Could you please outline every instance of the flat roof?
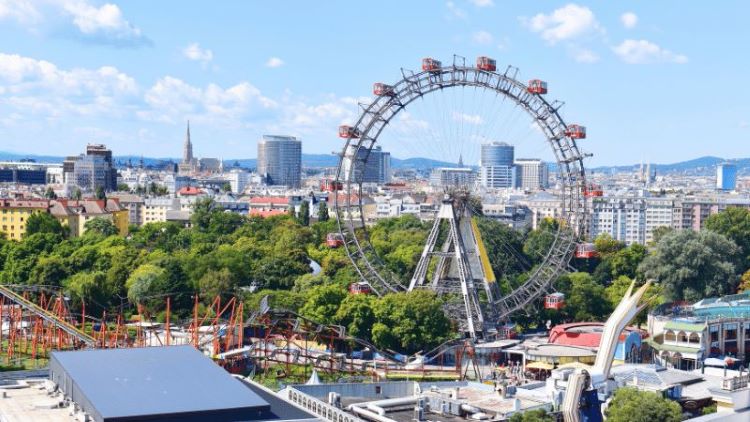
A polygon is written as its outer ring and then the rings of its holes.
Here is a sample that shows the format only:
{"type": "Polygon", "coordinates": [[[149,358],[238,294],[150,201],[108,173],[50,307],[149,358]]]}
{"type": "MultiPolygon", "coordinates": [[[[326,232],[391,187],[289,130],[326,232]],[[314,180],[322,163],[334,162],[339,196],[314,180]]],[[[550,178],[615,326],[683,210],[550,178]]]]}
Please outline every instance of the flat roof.
{"type": "Polygon", "coordinates": [[[267,410],[270,404],[193,347],[179,346],[88,350],[52,352],[51,360],[57,362],[78,387],[82,393],[103,418],[123,418],[140,416],[204,412],[227,409],[267,410]]]}

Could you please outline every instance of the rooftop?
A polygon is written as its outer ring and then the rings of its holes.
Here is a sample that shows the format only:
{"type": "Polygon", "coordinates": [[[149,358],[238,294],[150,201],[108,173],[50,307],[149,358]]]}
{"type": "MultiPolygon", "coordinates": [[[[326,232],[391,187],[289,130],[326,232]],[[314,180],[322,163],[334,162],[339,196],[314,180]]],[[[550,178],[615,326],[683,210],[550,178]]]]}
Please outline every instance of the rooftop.
{"type": "Polygon", "coordinates": [[[104,420],[111,418],[135,418],[150,415],[169,415],[231,410],[256,415],[269,409],[269,403],[264,400],[191,346],[172,346],[123,349],[89,350],[53,352],[50,363],[50,376],[58,383],[62,372],[70,378],[79,391],[104,420]]]}

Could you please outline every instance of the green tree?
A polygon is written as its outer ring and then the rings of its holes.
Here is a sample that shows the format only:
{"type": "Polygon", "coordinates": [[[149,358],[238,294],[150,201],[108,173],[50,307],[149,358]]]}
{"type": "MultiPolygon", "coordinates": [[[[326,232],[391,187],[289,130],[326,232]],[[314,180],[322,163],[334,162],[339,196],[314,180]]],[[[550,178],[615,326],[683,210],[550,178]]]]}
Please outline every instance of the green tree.
{"type": "Polygon", "coordinates": [[[535,410],[529,410],[527,411],[514,413],[509,420],[511,422],[555,422],[557,419],[547,413],[547,411],[543,409],[537,409],[535,410]]]}
{"type": "Polygon", "coordinates": [[[97,217],[88,221],[84,224],[85,234],[95,234],[107,237],[110,236],[117,235],[119,232],[117,228],[111,220],[101,217],[97,217]]]}
{"type": "Polygon", "coordinates": [[[224,183],[221,188],[222,192],[230,192],[232,191],[230,183],[224,183]]]}
{"type": "Polygon", "coordinates": [[[550,218],[546,218],[539,222],[537,229],[531,231],[528,235],[523,247],[523,253],[532,260],[532,263],[539,263],[544,260],[554,241],[556,232],[559,230],[559,223],[555,220],[550,218]]]}
{"type": "Polygon", "coordinates": [[[607,411],[607,421],[614,422],[679,422],[683,419],[680,404],[662,397],[661,395],[653,392],[641,391],[631,388],[625,388],[617,389],[607,411]]]}
{"type": "Polygon", "coordinates": [[[565,290],[566,296],[565,312],[569,315],[576,321],[595,321],[602,320],[611,310],[609,303],[606,299],[605,288],[593,280],[592,276],[587,273],[576,272],[563,276],[560,282],[561,287],[566,286],[565,290]]]}
{"type": "Polygon", "coordinates": [[[652,244],[654,245],[658,243],[661,239],[663,237],[667,234],[674,231],[675,230],[670,227],[666,226],[662,226],[655,228],[652,232],[652,237],[653,239],[652,244]]]}
{"type": "Polygon", "coordinates": [[[94,272],[79,272],[73,275],[65,281],[65,291],[71,298],[74,304],[80,306],[81,303],[86,303],[93,306],[87,306],[87,313],[92,314],[101,314],[112,301],[114,293],[109,287],[106,282],[106,275],[99,270],[94,272]]]}
{"type": "Polygon", "coordinates": [[[201,231],[208,231],[213,213],[216,211],[217,205],[213,199],[209,198],[203,198],[198,200],[193,204],[193,208],[191,216],[191,224],[197,229],[201,231]]]}
{"type": "Polygon", "coordinates": [[[46,190],[44,195],[46,199],[51,199],[49,200],[57,199],[57,196],[54,190],[50,185],[46,190]]]}
{"type": "Polygon", "coordinates": [[[332,285],[320,286],[312,288],[306,295],[307,299],[304,305],[300,310],[300,314],[305,317],[322,324],[332,324],[336,323],[336,314],[341,303],[347,295],[347,291],[339,286],[332,285]]]}
{"type": "Polygon", "coordinates": [[[596,250],[602,258],[604,258],[617,252],[624,248],[625,248],[625,244],[612,238],[612,236],[606,233],[597,236],[594,240],[594,246],[596,250]]]}
{"type": "MultiPolygon", "coordinates": [[[[613,309],[619,304],[628,288],[630,287],[633,280],[627,276],[623,275],[613,281],[605,290],[605,296],[610,305],[610,308],[613,309]]],[[[637,315],[635,322],[641,324],[646,322],[647,313],[650,308],[659,304],[657,300],[652,300],[647,308],[637,315]]],[[[655,285],[651,285],[644,295],[644,299],[650,299],[657,298],[659,294],[659,287],[655,285]]],[[[636,280],[635,289],[643,285],[644,281],[642,280],[636,280]]]]}
{"type": "Polygon", "coordinates": [[[68,275],[68,268],[64,260],[60,257],[55,255],[40,257],[37,263],[31,271],[29,281],[31,284],[57,287],[61,286],[63,281],[68,275]]]}
{"type": "Polygon", "coordinates": [[[450,322],[444,313],[442,307],[442,303],[433,292],[426,290],[414,290],[416,291],[389,294],[376,301],[374,311],[377,322],[373,325],[372,332],[373,343],[380,348],[388,348],[401,351],[409,354],[422,350],[429,350],[448,339],[453,335],[450,322]]]}
{"type": "Polygon", "coordinates": [[[298,221],[304,226],[309,226],[310,218],[310,203],[307,201],[302,201],[297,216],[298,221]]]}
{"type": "Polygon", "coordinates": [[[334,317],[338,324],[345,326],[349,334],[355,337],[369,340],[372,332],[372,328],[376,320],[373,308],[375,300],[372,296],[363,294],[358,294],[354,295],[347,295],[341,303],[334,317]]]}
{"type": "Polygon", "coordinates": [[[317,217],[319,222],[324,222],[328,221],[330,217],[327,203],[324,201],[320,201],[318,206],[318,210],[317,217]]]}
{"type": "Polygon", "coordinates": [[[635,278],[637,274],[637,270],[640,263],[644,260],[648,253],[647,249],[643,245],[637,244],[633,244],[630,246],[619,250],[605,259],[610,259],[612,279],[615,279],[621,276],[626,276],[630,278],[635,278]]]}
{"type": "Polygon", "coordinates": [[[738,292],[745,292],[749,290],[750,290],[750,269],[743,273],[740,279],[740,284],[738,287],[738,292]]]}
{"type": "Polygon", "coordinates": [[[25,237],[38,233],[46,233],[55,234],[64,237],[67,235],[68,231],[57,219],[50,214],[45,212],[34,212],[27,218],[26,225],[26,230],[25,237]]]}
{"type": "Polygon", "coordinates": [[[130,191],[130,187],[126,184],[124,183],[120,183],[118,184],[117,185],[116,190],[120,192],[128,192],[130,191]]]}
{"type": "Polygon", "coordinates": [[[723,235],[736,243],[740,249],[743,259],[743,265],[742,270],[750,269],[750,210],[738,207],[731,207],[717,214],[710,216],[705,223],[705,228],[723,235]]]}
{"type": "Polygon", "coordinates": [[[106,200],[106,194],[104,189],[102,186],[98,186],[95,191],[95,196],[97,200],[106,200]]]}
{"type": "MultiPolygon", "coordinates": [[[[509,279],[514,277],[525,271],[529,270],[531,261],[523,252],[524,245],[521,233],[508,227],[507,225],[487,218],[477,218],[476,221],[492,268],[498,280],[505,278],[509,279]]],[[[507,284],[502,286],[506,294],[513,287],[507,284]]]]}
{"type": "Polygon", "coordinates": [[[83,195],[82,191],[78,188],[75,188],[71,196],[72,196],[72,198],[76,200],[80,200],[82,199],[83,195]]]}
{"type": "Polygon", "coordinates": [[[166,272],[164,269],[152,264],[143,264],[134,271],[126,281],[127,295],[130,302],[134,304],[145,305],[150,298],[159,293],[157,288],[166,278],[166,272]]]}
{"type": "Polygon", "coordinates": [[[259,303],[264,297],[268,297],[268,304],[272,309],[281,310],[287,310],[297,312],[304,306],[306,299],[305,295],[297,292],[282,290],[261,290],[249,296],[245,303],[246,303],[248,310],[255,311],[260,309],[259,303]]]}
{"type": "Polygon", "coordinates": [[[647,278],[655,280],[661,284],[665,298],[669,300],[680,300],[697,301],[706,297],[720,296],[736,292],[739,281],[739,274],[737,263],[740,257],[740,251],[736,244],[722,235],[711,231],[696,232],[689,230],[682,230],[667,234],[660,240],[655,249],[640,265],[639,269],[647,278]]]}
{"type": "Polygon", "coordinates": [[[199,289],[201,296],[210,299],[220,296],[225,299],[236,294],[239,287],[238,281],[234,274],[227,268],[223,268],[220,270],[208,270],[198,282],[199,289]]]}

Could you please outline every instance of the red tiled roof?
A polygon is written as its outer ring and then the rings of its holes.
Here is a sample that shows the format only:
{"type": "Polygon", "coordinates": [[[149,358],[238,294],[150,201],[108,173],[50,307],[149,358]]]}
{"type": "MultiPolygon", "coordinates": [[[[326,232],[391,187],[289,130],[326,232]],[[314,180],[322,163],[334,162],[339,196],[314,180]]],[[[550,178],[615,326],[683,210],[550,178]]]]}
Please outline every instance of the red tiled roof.
{"type": "Polygon", "coordinates": [[[281,215],[287,214],[287,210],[274,209],[272,210],[264,210],[250,209],[249,211],[249,215],[252,216],[259,216],[264,218],[272,216],[281,215]]]}
{"type": "Polygon", "coordinates": [[[284,205],[289,205],[289,198],[285,197],[253,197],[248,201],[252,204],[263,204],[284,205]]]}
{"type": "MultiPolygon", "coordinates": [[[[604,323],[598,322],[577,322],[575,323],[561,324],[554,327],[550,331],[548,342],[555,344],[574,346],[590,347],[599,348],[604,323]]],[[[634,331],[641,332],[637,328],[631,327],[626,327],[619,337],[619,341],[624,341],[627,333],[634,331]]]]}
{"type": "Polygon", "coordinates": [[[49,200],[43,199],[22,199],[18,200],[14,199],[0,199],[0,206],[4,208],[32,208],[36,209],[41,208],[47,208],[49,205],[49,200]]]}
{"type": "Polygon", "coordinates": [[[178,191],[179,196],[180,195],[197,195],[202,194],[205,192],[204,191],[196,187],[187,186],[182,188],[178,191]]]}

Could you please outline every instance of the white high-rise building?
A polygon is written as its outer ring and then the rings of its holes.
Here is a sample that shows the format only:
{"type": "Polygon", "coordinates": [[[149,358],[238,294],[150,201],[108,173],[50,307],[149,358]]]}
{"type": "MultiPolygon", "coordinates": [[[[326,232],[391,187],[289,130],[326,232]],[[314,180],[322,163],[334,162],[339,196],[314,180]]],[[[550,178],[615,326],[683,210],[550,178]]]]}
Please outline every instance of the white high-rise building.
{"type": "Polygon", "coordinates": [[[300,187],[301,181],[301,154],[302,148],[301,141],[295,137],[287,136],[264,135],[258,144],[257,171],[266,181],[268,185],[281,185],[294,188],[300,187]]]}
{"type": "Polygon", "coordinates": [[[490,188],[509,188],[514,187],[515,183],[514,158],[514,146],[501,142],[494,142],[481,145],[480,168],[480,183],[483,187],[490,188]]]}
{"type": "Polygon", "coordinates": [[[547,163],[539,159],[526,159],[520,158],[515,160],[516,176],[516,181],[515,186],[526,190],[546,189],[549,185],[549,172],[547,163]]]}

